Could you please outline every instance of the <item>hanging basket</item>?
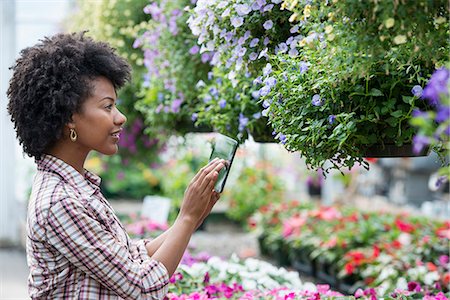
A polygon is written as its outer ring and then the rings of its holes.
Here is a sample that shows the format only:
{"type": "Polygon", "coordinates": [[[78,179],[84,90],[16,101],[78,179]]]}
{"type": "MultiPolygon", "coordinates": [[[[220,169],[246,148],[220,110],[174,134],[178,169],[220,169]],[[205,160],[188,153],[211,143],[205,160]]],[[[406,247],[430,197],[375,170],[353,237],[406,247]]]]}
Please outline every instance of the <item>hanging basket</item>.
{"type": "Polygon", "coordinates": [[[428,147],[423,149],[420,153],[416,154],[413,150],[413,144],[403,144],[402,146],[398,146],[394,144],[376,144],[367,148],[363,153],[363,157],[373,158],[406,157],[415,157],[426,156],[429,154],[430,150],[428,147]]]}
{"type": "Polygon", "coordinates": [[[183,120],[177,120],[175,123],[174,127],[176,131],[182,134],[191,133],[206,133],[213,132],[213,131],[212,127],[202,125],[198,126],[195,126],[193,122],[190,120],[181,119],[183,120]]]}

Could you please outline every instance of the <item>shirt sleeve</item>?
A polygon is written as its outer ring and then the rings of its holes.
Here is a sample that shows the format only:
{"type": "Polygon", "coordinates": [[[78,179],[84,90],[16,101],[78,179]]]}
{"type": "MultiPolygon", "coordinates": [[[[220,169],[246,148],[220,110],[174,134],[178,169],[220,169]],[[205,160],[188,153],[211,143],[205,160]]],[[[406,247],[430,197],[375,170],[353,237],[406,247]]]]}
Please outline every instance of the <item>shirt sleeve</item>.
{"type": "Polygon", "coordinates": [[[67,198],[58,201],[49,208],[47,236],[49,242],[75,266],[124,299],[138,299],[145,298],[162,299],[167,292],[169,279],[167,270],[163,264],[144,255],[139,255],[139,258],[133,256],[125,245],[117,241],[111,233],[103,228],[101,222],[91,216],[79,200],[67,198]]]}

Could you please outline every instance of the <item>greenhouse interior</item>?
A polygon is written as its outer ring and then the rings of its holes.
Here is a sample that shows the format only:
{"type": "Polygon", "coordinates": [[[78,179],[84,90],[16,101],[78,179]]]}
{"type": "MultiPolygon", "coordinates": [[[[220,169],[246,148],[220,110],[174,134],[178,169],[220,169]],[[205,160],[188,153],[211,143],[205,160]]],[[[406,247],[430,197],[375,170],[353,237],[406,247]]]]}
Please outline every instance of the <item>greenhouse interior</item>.
{"type": "Polygon", "coordinates": [[[169,300],[250,299],[286,300],[291,299],[450,299],[450,3],[446,0],[105,0],[1,0],[2,43],[1,62],[1,160],[0,299],[165,299],[169,300]],[[77,100],[83,108],[96,95],[98,75],[104,77],[114,92],[112,110],[120,129],[109,138],[114,140],[114,154],[91,144],[83,134],[102,132],[100,126],[74,131],[71,124],[83,118],[85,112],[68,104],[74,88],[84,84],[88,92],[77,100]],[[91,188],[87,173],[100,178],[93,202],[73,196],[72,203],[57,193],[72,193],[67,186],[50,191],[41,178],[64,178],[42,162],[50,158],[61,170],[74,172],[91,188]],[[85,42],[84,65],[103,64],[104,70],[71,78],[75,53],[85,42]],[[106,54],[123,63],[120,70],[114,70],[116,61],[89,59],[87,52],[100,45],[112,50],[106,54]],[[117,228],[89,212],[95,201],[106,207],[117,228]],[[82,152],[69,157],[83,156],[80,173],[65,153],[57,156],[63,146],[82,152]],[[183,217],[201,205],[193,201],[205,203],[192,228],[187,229],[183,217]],[[36,154],[28,139],[44,140],[47,134],[55,137],[36,154]],[[33,122],[34,132],[24,134],[21,122],[33,122]],[[124,83],[111,80],[121,72],[130,75],[124,83]],[[39,128],[45,117],[60,125],[39,128]],[[20,109],[33,92],[32,109],[20,109]],[[67,109],[64,121],[57,120],[57,110],[67,109]],[[114,236],[113,242],[101,243],[104,234],[114,236]],[[72,214],[58,217],[62,206],[72,214]],[[125,232],[125,242],[112,231],[125,232]],[[46,64],[54,64],[41,74],[46,64]],[[70,45],[56,44],[69,40],[70,45]]]}

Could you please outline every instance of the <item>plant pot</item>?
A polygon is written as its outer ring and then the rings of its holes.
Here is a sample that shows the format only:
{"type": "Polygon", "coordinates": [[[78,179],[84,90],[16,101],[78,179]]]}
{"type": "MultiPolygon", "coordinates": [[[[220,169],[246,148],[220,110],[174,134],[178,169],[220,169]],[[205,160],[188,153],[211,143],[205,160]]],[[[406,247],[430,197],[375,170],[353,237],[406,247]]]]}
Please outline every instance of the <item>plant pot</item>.
{"type": "Polygon", "coordinates": [[[318,279],[320,283],[324,282],[335,288],[338,286],[337,274],[338,274],[337,266],[334,264],[324,259],[319,257],[316,262],[316,276],[318,279]]]}
{"type": "Polygon", "coordinates": [[[290,264],[289,255],[286,246],[282,246],[272,253],[272,255],[273,257],[276,262],[277,265],[281,267],[289,266],[290,264]]]}
{"type": "Polygon", "coordinates": [[[177,120],[175,123],[174,127],[176,131],[182,134],[191,133],[206,133],[213,132],[213,130],[211,127],[203,125],[197,126],[195,126],[193,122],[190,120],[181,119],[183,120],[177,120]]]}
{"type": "Polygon", "coordinates": [[[272,134],[273,130],[271,126],[266,123],[264,124],[259,124],[259,126],[255,126],[251,132],[250,133],[253,138],[255,142],[262,143],[278,143],[279,141],[274,138],[272,134]]]}
{"type": "Polygon", "coordinates": [[[269,254],[269,250],[264,241],[265,240],[265,236],[263,235],[259,235],[257,239],[259,247],[260,253],[260,254],[264,256],[268,256],[269,254]]]}
{"type": "Polygon", "coordinates": [[[430,149],[428,148],[423,149],[420,153],[417,154],[413,152],[413,144],[403,144],[402,146],[398,146],[394,144],[389,144],[377,144],[370,146],[363,150],[363,157],[374,158],[400,157],[409,157],[428,156],[430,149]]]}
{"type": "Polygon", "coordinates": [[[319,197],[321,196],[321,186],[309,185],[307,187],[308,193],[310,196],[314,196],[319,197]]]}
{"type": "Polygon", "coordinates": [[[294,249],[291,253],[291,258],[292,266],[297,272],[310,276],[316,276],[316,272],[315,263],[309,256],[310,252],[306,249],[294,249]]]}

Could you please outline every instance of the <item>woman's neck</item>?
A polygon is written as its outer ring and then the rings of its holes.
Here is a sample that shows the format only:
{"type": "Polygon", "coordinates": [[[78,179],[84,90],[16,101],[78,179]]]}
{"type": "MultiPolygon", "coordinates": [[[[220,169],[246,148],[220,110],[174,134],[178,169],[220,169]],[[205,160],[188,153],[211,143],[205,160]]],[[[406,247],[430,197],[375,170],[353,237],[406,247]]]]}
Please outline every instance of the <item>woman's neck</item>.
{"type": "Polygon", "coordinates": [[[57,158],[62,160],[66,163],[70,165],[83,176],[85,175],[84,163],[89,152],[84,151],[72,144],[64,142],[58,142],[53,146],[45,152],[57,158]]]}

